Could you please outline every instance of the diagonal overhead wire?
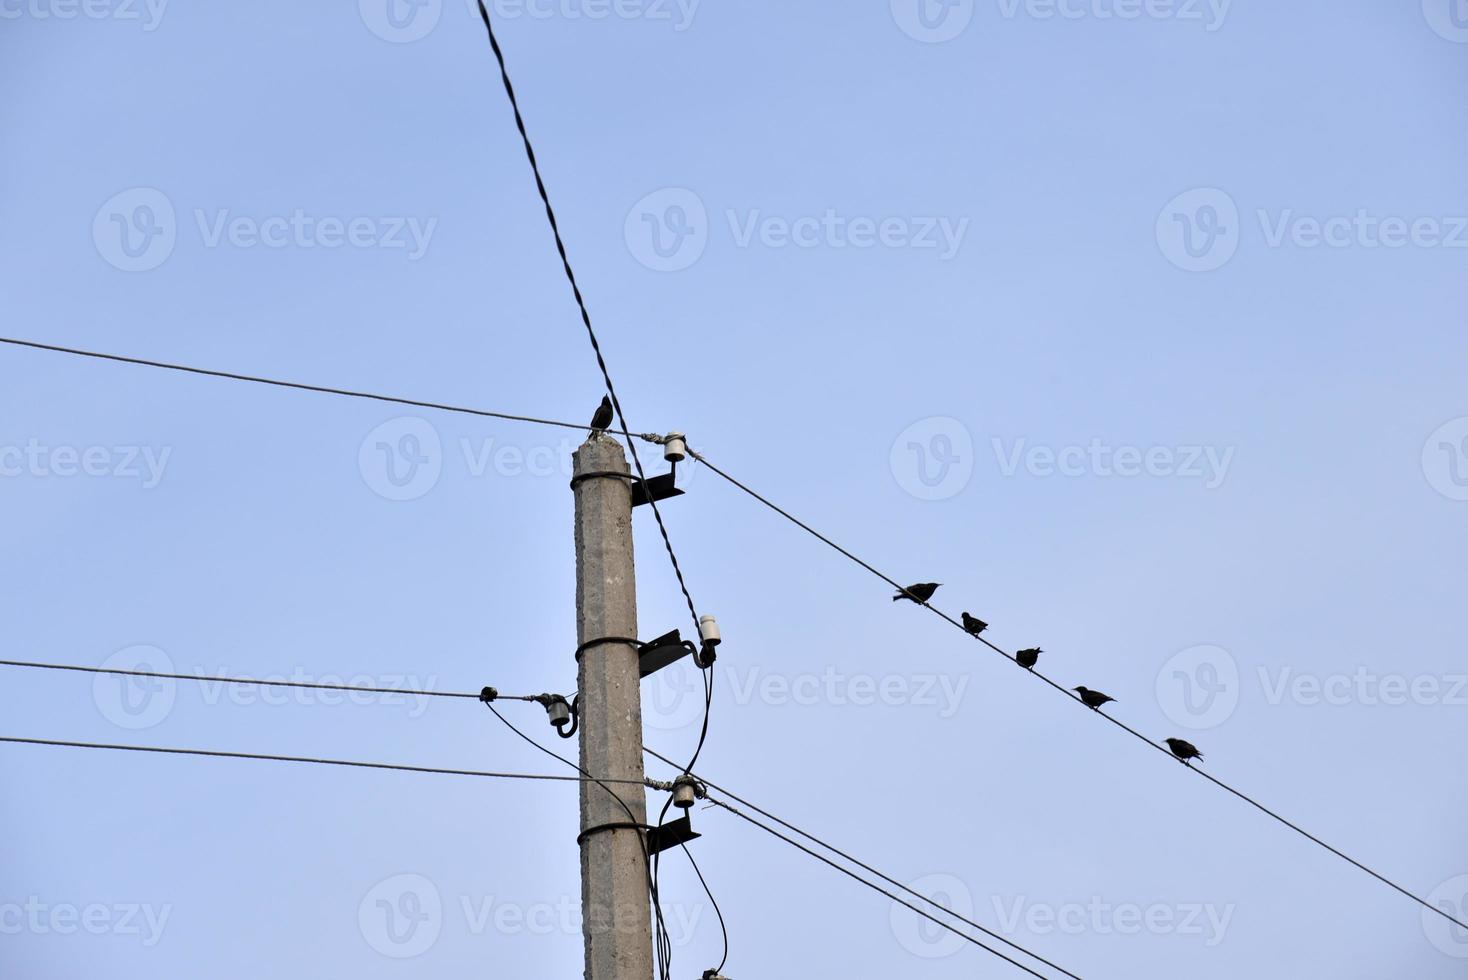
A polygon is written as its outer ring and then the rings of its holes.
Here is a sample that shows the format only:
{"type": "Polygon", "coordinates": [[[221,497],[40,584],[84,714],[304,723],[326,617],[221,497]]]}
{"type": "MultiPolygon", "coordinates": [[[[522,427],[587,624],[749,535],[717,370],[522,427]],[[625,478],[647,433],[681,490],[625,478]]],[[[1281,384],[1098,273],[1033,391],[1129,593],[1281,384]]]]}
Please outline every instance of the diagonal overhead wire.
{"type": "MultiPolygon", "coordinates": [[[[275,379],[221,370],[209,369],[167,362],[56,345],[21,339],[0,337],[0,344],[138,366],[309,392],[319,393],[474,416],[586,431],[589,425],[474,408],[342,388],[275,379]]],[[[621,430],[608,430],[631,438],[659,444],[663,437],[650,433],[632,433],[621,430]]]]}
{"type": "MultiPolygon", "coordinates": [[[[1018,665],[1015,656],[982,636],[969,633],[961,622],[927,602],[920,601],[894,579],[714,464],[690,446],[688,454],[724,480],[902,593],[906,593],[915,602],[997,654],[1018,665]]],[[[1198,767],[1187,765],[1187,769],[1243,801],[1299,835],[1316,844],[1426,909],[1467,930],[1468,924],[1342,851],[1245,793],[1198,767]]],[[[1104,712],[1091,712],[1168,758],[1177,761],[1169,750],[1124,722],[1104,712]]],[[[1085,705],[1075,694],[1039,670],[1027,667],[1023,673],[1034,677],[1077,704],[1085,705]]]]}
{"type": "MultiPolygon", "coordinates": [[[[730,799],[810,841],[913,897],[998,941],[1075,980],[1082,980],[1079,976],[933,899],[920,893],[850,854],[788,822],[718,784],[694,773],[693,778],[706,787],[714,789],[730,799]]],[[[675,768],[677,764],[662,754],[644,745],[643,752],[675,768]]],[[[945,925],[954,934],[969,939],[963,932],[945,925]]],[[[729,809],[727,805],[711,799],[711,802],[729,809]]],[[[744,814],[735,814],[748,819],[744,814]]]]}
{"type": "MultiPolygon", "coordinates": [[[[418,773],[518,780],[562,782],[588,782],[587,777],[527,774],[443,768],[283,755],[102,743],[0,736],[0,743],[202,757],[227,759],[283,762],[418,773]]],[[[642,785],[634,780],[589,780],[599,782],[617,782],[642,785]]]]}

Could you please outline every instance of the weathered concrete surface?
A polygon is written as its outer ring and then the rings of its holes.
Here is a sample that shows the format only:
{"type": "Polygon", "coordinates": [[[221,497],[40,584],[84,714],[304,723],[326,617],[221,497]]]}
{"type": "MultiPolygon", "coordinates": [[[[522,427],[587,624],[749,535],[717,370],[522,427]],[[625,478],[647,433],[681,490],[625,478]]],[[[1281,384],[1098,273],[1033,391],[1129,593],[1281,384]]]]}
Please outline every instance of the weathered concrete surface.
{"type": "MultiPolygon", "coordinates": [[[[593,834],[581,844],[586,980],[651,980],[654,969],[650,909],[641,830],[621,829],[593,834]]],[[[599,477],[578,483],[575,492],[575,525],[578,644],[606,636],[638,637],[629,482],[599,477]]],[[[608,644],[591,648],[583,654],[577,675],[580,700],[580,756],[582,768],[597,777],[642,781],[644,775],[638,653],[630,644],[608,644]]],[[[574,454],[573,475],[600,472],[629,473],[623,446],[606,436],[586,441],[574,454]]],[[[580,791],[581,829],[629,820],[628,814],[604,788],[584,781],[580,791]]],[[[632,822],[647,823],[645,793],[640,785],[608,784],[632,812],[632,822]]]]}

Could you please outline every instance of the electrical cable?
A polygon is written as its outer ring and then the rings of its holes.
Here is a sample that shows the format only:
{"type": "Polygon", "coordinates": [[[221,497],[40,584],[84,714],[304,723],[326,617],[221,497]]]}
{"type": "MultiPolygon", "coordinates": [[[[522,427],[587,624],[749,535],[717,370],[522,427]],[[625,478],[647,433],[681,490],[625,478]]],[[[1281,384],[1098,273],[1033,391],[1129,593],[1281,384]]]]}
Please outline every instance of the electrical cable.
{"type": "MultiPolygon", "coordinates": [[[[441,768],[358,761],[254,753],[114,744],[0,736],[0,743],[122,751],[132,752],[311,764],[408,772],[522,780],[569,782],[601,781],[578,777],[512,773],[441,768]]],[[[633,780],[611,780],[615,782],[642,785],[633,780]]]]}
{"type": "MultiPolygon", "coordinates": [[[[824,863],[952,933],[1002,959],[1021,970],[1041,980],[1049,980],[1044,975],[970,935],[939,919],[899,897],[810,849],[729,804],[710,796],[705,796],[708,802],[733,814],[824,863]]],[[[1037,960],[1042,958],[1025,951],[1037,960]]]]}
{"type": "MultiPolygon", "coordinates": [[[[655,948],[658,955],[659,973],[662,980],[668,980],[671,960],[671,945],[653,871],[654,861],[649,849],[645,834],[638,832],[636,836],[643,854],[646,882],[654,913],[655,948]]],[[[486,706],[510,731],[539,751],[575,770],[588,780],[600,786],[626,813],[631,824],[641,827],[643,823],[623,799],[606,784],[612,782],[626,783],[635,781],[602,779],[596,777],[576,763],[544,746],[523,732],[495,709],[492,703],[486,702],[486,706]]]]}
{"type": "MultiPolygon", "coordinates": [[[[166,362],[55,345],[20,339],[0,337],[1,344],[147,367],[310,392],[335,395],[480,417],[522,422],[585,431],[589,429],[588,425],[529,416],[505,413],[340,388],[287,381],[218,370],[207,369],[166,362]]],[[[633,433],[622,430],[606,430],[635,439],[660,445],[664,437],[651,433],[633,433]]]]}
{"type": "MultiPolygon", "coordinates": [[[[418,691],[401,689],[239,677],[176,674],[129,669],[93,667],[77,665],[7,660],[0,660],[0,666],[6,666],[113,675],[244,685],[255,685],[302,689],[330,690],[351,692],[480,700],[484,694],[422,690],[418,691]]],[[[536,696],[520,696],[495,693],[495,699],[500,700],[537,701],[536,696]]]]}
{"type": "MultiPolygon", "coordinates": [[[[1077,975],[1013,942],[996,932],[917,891],[824,840],[806,832],[724,787],[695,774],[693,778],[706,787],[714,789],[740,804],[794,832],[914,897],[982,932],[994,939],[1035,958],[1039,962],[1075,980],[1082,980],[1077,975]]],[[[677,763],[645,745],[643,752],[677,769],[677,763]]]]}
{"type": "MultiPolygon", "coordinates": [[[[1249,804],[1265,814],[1425,908],[1463,928],[1468,928],[1468,924],[1436,906],[1304,829],[1246,794],[1200,768],[1188,765],[1188,769],[1249,804]]],[[[715,465],[690,447],[689,455],[728,482],[893,587],[899,592],[906,593],[906,587],[768,499],[715,465]]],[[[920,605],[1011,662],[1016,662],[1015,657],[984,637],[968,633],[960,622],[927,602],[919,602],[920,605]]],[[[1169,758],[1177,761],[1169,750],[1113,716],[1101,711],[1092,712],[1169,758]]],[[[1038,678],[1070,700],[1085,706],[1078,696],[1039,670],[1028,668],[1024,672],[1038,678]]]]}

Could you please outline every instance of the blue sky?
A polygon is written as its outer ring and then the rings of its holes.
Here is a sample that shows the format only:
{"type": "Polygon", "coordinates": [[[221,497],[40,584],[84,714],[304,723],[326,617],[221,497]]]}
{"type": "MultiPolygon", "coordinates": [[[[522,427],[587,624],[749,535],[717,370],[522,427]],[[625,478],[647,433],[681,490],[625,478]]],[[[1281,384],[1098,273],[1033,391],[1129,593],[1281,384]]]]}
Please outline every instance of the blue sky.
{"type": "MultiPolygon", "coordinates": [[[[983,616],[1004,648],[1041,645],[1051,675],[1115,695],[1114,714],[1152,736],[1191,738],[1213,772],[1436,903],[1468,912],[1467,791],[1454,755],[1468,730],[1460,603],[1468,528],[1468,398],[1463,394],[1467,4],[1157,0],[992,0],[806,5],[645,0],[501,0],[494,12],[551,193],[632,428],[687,431],[691,444],[900,580],[943,582],[936,605],[983,616]]],[[[477,16],[464,1],[246,4],[0,1],[0,238],[7,336],[572,421],[590,417],[602,384],[561,272],[477,16]]],[[[1462,976],[1468,936],[1426,920],[1422,909],[1060,698],[696,466],[665,513],[695,598],[726,636],[703,773],[1086,977],[1462,976]]],[[[9,658],[451,689],[568,690],[575,685],[569,433],[0,348],[0,496],[12,559],[0,566],[9,658]]],[[[580,968],[575,787],[3,746],[0,965],[13,977],[355,976],[574,975],[580,968]],[[390,929],[379,904],[421,917],[418,930],[390,929]]],[[[7,668],[1,734],[540,772],[551,766],[470,702],[333,703],[183,683],[152,690],[7,668]]],[[[729,976],[1007,977],[1007,965],[923,928],[888,902],[719,811],[696,811],[697,854],[730,924],[729,976]]],[[[715,918],[684,861],[663,866],[678,976],[696,976],[720,958],[715,918]]],[[[639,604],[643,635],[682,625],[686,614],[652,524],[638,512],[639,604]]],[[[697,733],[684,669],[645,683],[648,745],[681,756],[697,733]]],[[[537,707],[514,716],[550,736],[537,707]]]]}

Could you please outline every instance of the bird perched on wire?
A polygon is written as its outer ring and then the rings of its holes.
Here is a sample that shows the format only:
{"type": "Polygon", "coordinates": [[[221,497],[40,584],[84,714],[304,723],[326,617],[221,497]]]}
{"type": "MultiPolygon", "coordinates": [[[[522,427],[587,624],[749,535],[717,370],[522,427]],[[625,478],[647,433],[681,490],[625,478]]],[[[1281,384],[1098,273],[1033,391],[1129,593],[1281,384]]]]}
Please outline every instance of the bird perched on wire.
{"type": "Polygon", "coordinates": [[[1200,760],[1204,759],[1202,753],[1192,744],[1186,740],[1175,738],[1167,738],[1166,742],[1173,755],[1185,764],[1190,764],[1190,760],[1195,758],[1200,760]]]}
{"type": "Polygon", "coordinates": [[[1094,710],[1098,710],[1106,703],[1115,701],[1115,699],[1101,692],[1090,690],[1082,685],[1072,689],[1079,694],[1082,703],[1094,710]]]}
{"type": "Polygon", "coordinates": [[[1021,666],[1032,671],[1038,661],[1039,657],[1043,650],[1039,647],[1020,650],[1016,653],[1016,662],[1021,666]]]}
{"type": "Polygon", "coordinates": [[[967,611],[961,614],[963,630],[976,637],[987,629],[988,625],[985,621],[972,616],[967,611]]]}
{"type": "Polygon", "coordinates": [[[893,602],[905,599],[920,604],[928,602],[940,586],[940,583],[918,583],[910,586],[896,594],[893,598],[893,602]]]}
{"type": "Polygon", "coordinates": [[[590,426],[592,438],[599,438],[612,423],[614,416],[613,404],[609,396],[604,395],[602,400],[592,419],[590,426]]]}

